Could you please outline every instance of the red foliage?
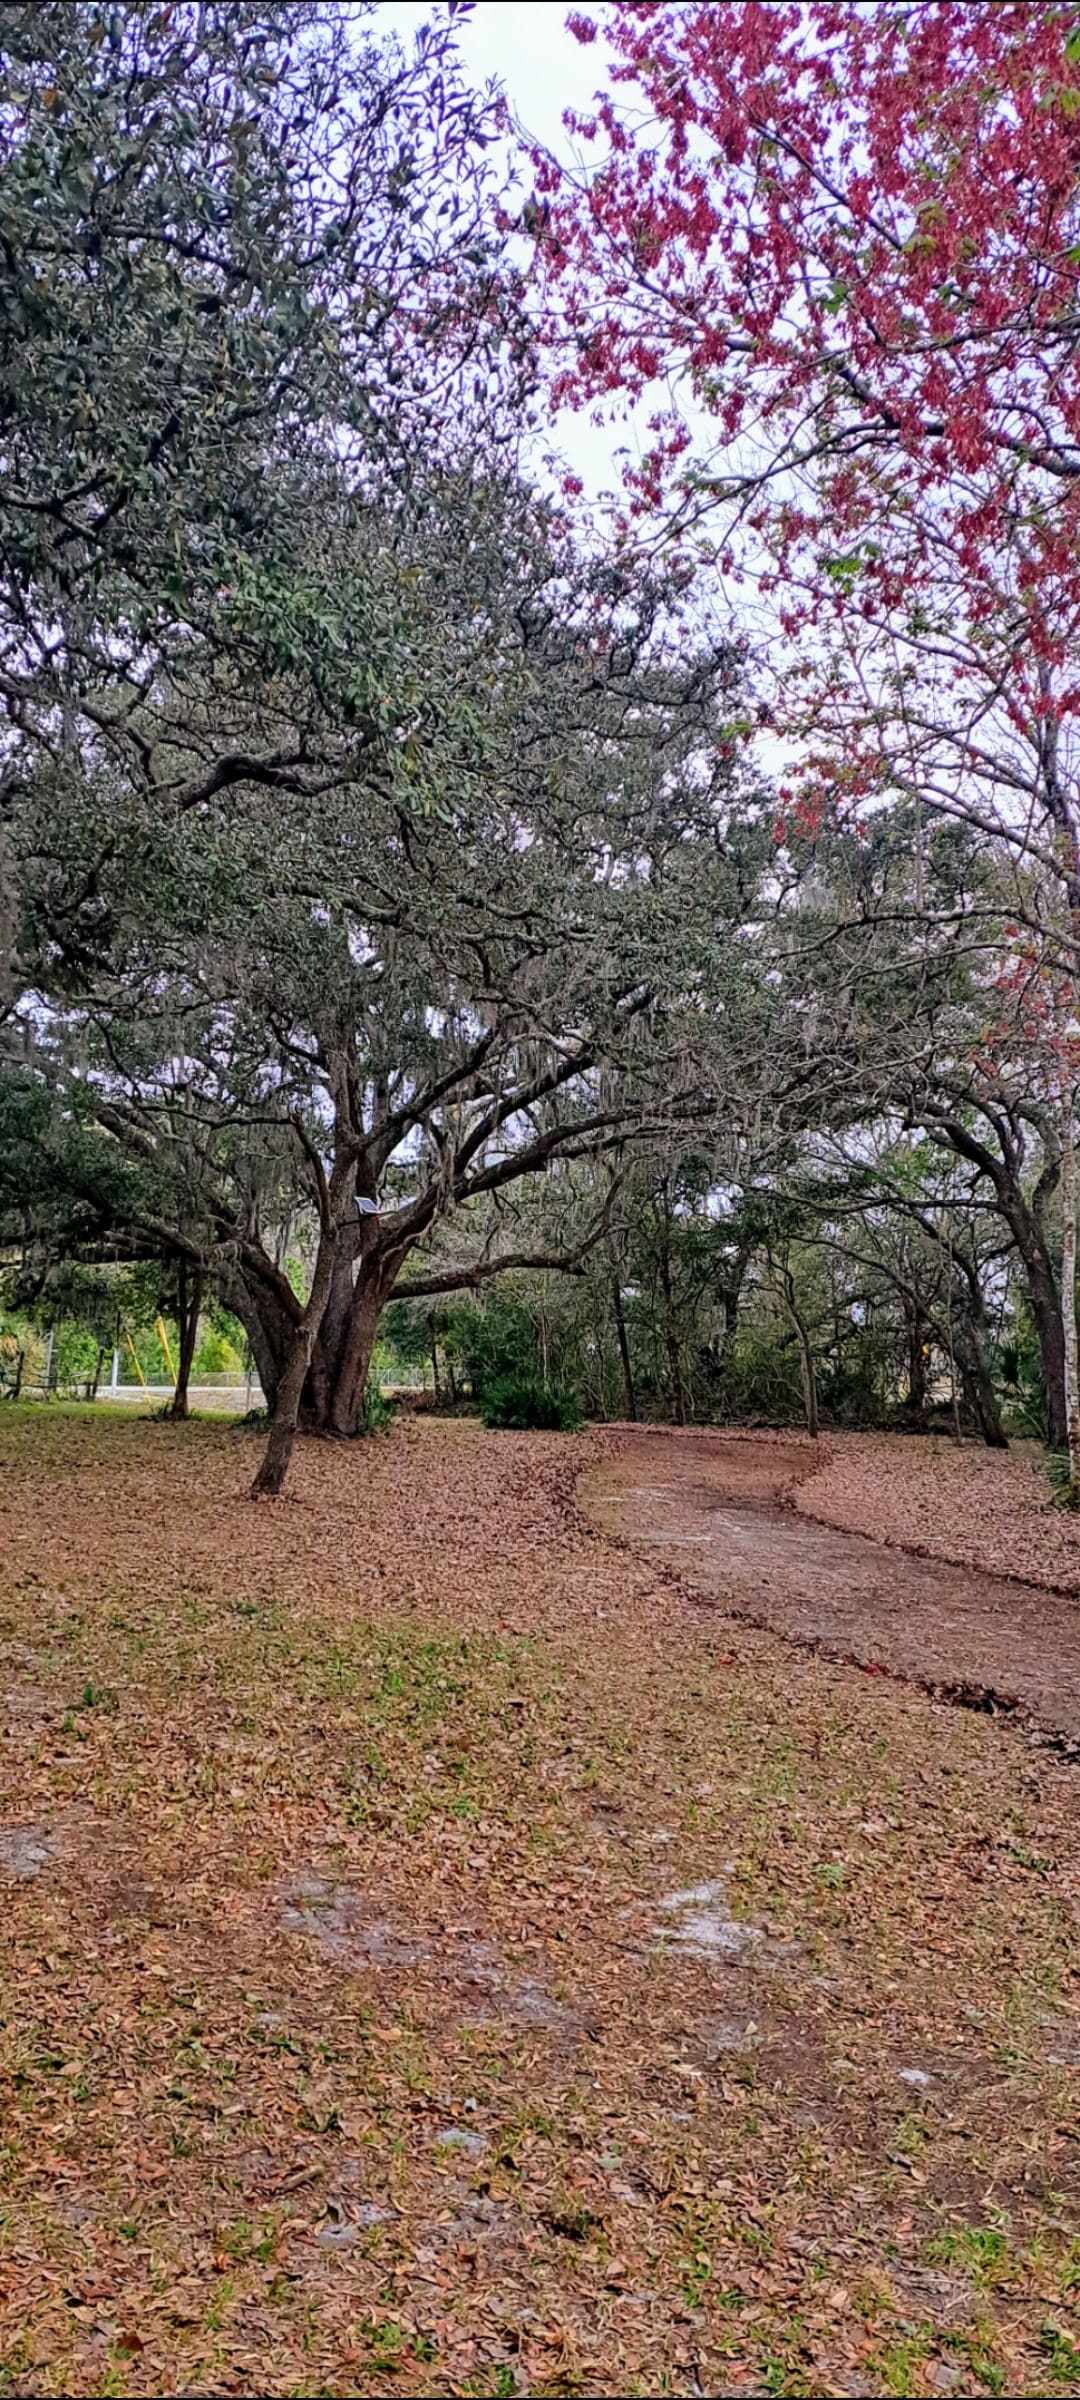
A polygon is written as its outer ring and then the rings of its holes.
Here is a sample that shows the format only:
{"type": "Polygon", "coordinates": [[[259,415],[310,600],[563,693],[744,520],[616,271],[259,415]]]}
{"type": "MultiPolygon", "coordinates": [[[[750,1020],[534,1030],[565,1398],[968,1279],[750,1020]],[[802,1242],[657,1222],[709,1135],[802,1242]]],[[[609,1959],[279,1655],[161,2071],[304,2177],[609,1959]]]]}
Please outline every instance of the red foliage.
{"type": "MultiPolygon", "coordinates": [[[[650,457],[633,471],[631,504],[639,513],[665,499],[688,530],[729,500],[783,631],[794,638],[812,621],[818,646],[855,622],[869,635],[884,628],[918,655],[935,642],[938,692],[971,685],[992,646],[1003,728],[1038,749],[1040,723],[1080,716],[1080,11],[1053,0],[791,5],[731,0],[724,7],[617,0],[599,28],[611,46],[610,84],[577,132],[603,140],[604,158],[584,185],[546,158],[536,168],[548,206],[542,251],[559,359],[556,399],[591,406],[616,393],[639,399],[660,374],[717,427],[714,455],[686,466],[687,428],[665,399],[650,457]]],[[[842,728],[849,763],[859,750],[850,670],[808,693],[804,722],[842,728]]],[[[881,691],[861,714],[864,764],[881,729],[881,691]]],[[[594,41],[596,27],[573,18],[578,39],[594,41]]]]}
{"type": "MultiPolygon", "coordinates": [[[[1080,80],[1078,14],[1058,5],[820,5],[659,6],[619,0],[606,27],[617,56],[612,83],[637,86],[654,123],[635,139],[610,93],[597,107],[612,153],[583,196],[562,191],[549,238],[568,264],[587,271],[577,290],[589,331],[562,388],[582,398],[617,384],[641,389],[663,361],[701,378],[723,368],[725,430],[741,430],[757,392],[773,419],[831,396],[833,450],[848,461],[833,498],[851,507],[862,483],[861,452],[848,439],[853,415],[925,478],[946,468],[1012,479],[1025,463],[1059,472],[1080,438],[1080,381],[1075,362],[1080,80]]],[[[595,27],[571,18],[578,39],[595,39],[595,27]]]]}

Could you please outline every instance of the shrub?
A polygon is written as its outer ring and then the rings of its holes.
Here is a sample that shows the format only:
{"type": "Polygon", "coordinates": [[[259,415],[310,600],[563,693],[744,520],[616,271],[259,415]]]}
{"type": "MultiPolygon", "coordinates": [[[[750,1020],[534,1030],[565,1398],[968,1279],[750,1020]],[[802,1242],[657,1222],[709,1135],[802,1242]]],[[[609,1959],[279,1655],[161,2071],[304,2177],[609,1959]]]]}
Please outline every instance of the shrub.
{"type": "Polygon", "coordinates": [[[243,1362],[240,1352],[221,1325],[212,1323],[201,1339],[194,1356],[192,1371],[193,1380],[197,1382],[202,1375],[221,1373],[236,1373],[242,1370],[243,1362]]]}
{"type": "Polygon", "coordinates": [[[388,1430],[394,1421],[396,1413],[395,1404],[387,1399],[381,1391],[377,1376],[371,1375],[366,1385],[357,1428],[358,1432],[364,1436],[388,1430]]]}
{"type": "Polygon", "coordinates": [[[522,1371],[510,1370],[484,1383],[479,1396],[479,1407],[483,1423],[488,1429],[576,1430],[583,1420],[579,1396],[572,1390],[545,1384],[540,1378],[522,1371]]]}
{"type": "Polygon", "coordinates": [[[1054,1497],[1054,1504],[1061,1508],[1075,1511],[1080,1509],[1080,1502],[1073,1490],[1069,1457],[1067,1453],[1047,1449],[1045,1464],[1054,1497]]]}
{"type": "Polygon", "coordinates": [[[741,1324],[725,1357],[718,1381],[717,1412],[722,1419],[736,1423],[762,1421],[783,1424],[799,1423],[803,1415],[804,1402],[796,1348],[790,1331],[769,1315],[757,1321],[748,1316],[741,1324]]]}
{"type": "Polygon", "coordinates": [[[1009,1336],[999,1344],[996,1362],[1000,1379],[1004,1386],[1008,1429],[1023,1438],[1033,1439],[1048,1447],[1050,1439],[1049,1412],[1034,1329],[1027,1312],[1023,1312],[1009,1336]]]}

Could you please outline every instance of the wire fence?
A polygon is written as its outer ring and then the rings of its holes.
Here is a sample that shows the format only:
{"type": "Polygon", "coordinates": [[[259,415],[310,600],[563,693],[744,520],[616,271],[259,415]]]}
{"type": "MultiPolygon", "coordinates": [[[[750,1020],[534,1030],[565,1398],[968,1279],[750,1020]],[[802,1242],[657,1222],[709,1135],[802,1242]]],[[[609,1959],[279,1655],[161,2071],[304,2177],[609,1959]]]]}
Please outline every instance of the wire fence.
{"type": "MultiPolygon", "coordinates": [[[[115,1372],[94,1387],[89,1381],[61,1382],[55,1373],[39,1367],[25,1367],[20,1377],[3,1374],[4,1362],[0,1360],[0,1397],[16,1397],[23,1400],[78,1399],[111,1405],[128,1406],[143,1404],[163,1408],[171,1404],[176,1386],[171,1382],[145,1382],[115,1372]]],[[[241,1415],[266,1409],[265,1398],[257,1376],[238,1372],[204,1373],[189,1385],[189,1406],[195,1410],[241,1415]]],[[[383,1398],[404,1398],[434,1390],[434,1379],[431,1367],[394,1365],[380,1369],[374,1379],[383,1398]]]]}

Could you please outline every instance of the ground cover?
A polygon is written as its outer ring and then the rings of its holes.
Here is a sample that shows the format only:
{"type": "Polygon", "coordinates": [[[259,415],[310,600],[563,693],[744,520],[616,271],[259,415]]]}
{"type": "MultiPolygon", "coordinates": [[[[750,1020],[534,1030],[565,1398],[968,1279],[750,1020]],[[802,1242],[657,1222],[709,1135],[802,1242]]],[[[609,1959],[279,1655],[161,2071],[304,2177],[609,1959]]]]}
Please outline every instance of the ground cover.
{"type": "Polygon", "coordinates": [[[10,1409],[0,1415],[4,2180],[0,2373],[12,2393],[1063,2392],[1080,2382],[1076,1771],[1005,1726],[725,1616],[660,1554],[590,1525],[575,1501],[579,1474],[608,1472],[621,1437],[490,1436],[472,1424],[409,1424],[362,1446],[302,1445],[291,1501],[251,1504],[252,1438],[232,1430],[10,1409]]]}
{"type": "Polygon", "coordinates": [[[1040,1552],[1047,1485],[1026,1462],[981,1451],[969,1476],[969,1454],[946,1443],[913,1458],[924,1445],[894,1436],[845,1448],[781,1435],[679,1434],[645,1428],[627,1435],[602,1471],[582,1479],[581,1494],[600,1529],[663,1558],[715,1605],[838,1660],[919,1683],[934,1697],[1016,1718],[1036,1738],[1080,1760],[1080,1615],[1074,1596],[1009,1574],[1007,1532],[1016,1525],[1018,1555],[1040,1552]],[[950,1545],[998,1561],[998,1572],[950,1557],[950,1545]],[[873,1534],[882,1521],[898,1530],[891,1545],[873,1534]]]}
{"type": "Polygon", "coordinates": [[[829,1435],[819,1470],[801,1482],[795,1500],[800,1511],[833,1525],[866,1532],[930,1556],[960,1562],[997,1574],[1012,1575],[1073,1594],[1080,1594],[1080,1513],[1057,1506],[1042,1458],[1034,1444],[1015,1444],[1006,1454],[939,1436],[915,1439],[888,1435],[829,1435]]]}

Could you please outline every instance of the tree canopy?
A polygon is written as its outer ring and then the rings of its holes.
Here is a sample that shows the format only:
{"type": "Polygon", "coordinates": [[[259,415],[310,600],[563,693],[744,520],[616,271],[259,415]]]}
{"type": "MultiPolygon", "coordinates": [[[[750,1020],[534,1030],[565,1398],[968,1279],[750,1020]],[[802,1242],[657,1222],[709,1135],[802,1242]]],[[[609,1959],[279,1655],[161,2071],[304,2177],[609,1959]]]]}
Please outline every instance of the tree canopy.
{"type": "Polygon", "coordinates": [[[595,1407],[721,1413],[737,1406],[927,1418],[941,1405],[993,1442],[1036,1388],[1048,1436],[1080,1458],[1074,1279],[1079,813],[1074,784],[1078,36],[1065,9],[620,6],[573,29],[607,68],[576,169],[534,151],[524,208],[502,99],[470,86],[448,11],[402,49],[373,10],[249,0],[141,7],[8,8],[0,28],[0,235],[8,268],[0,303],[0,915],[3,921],[0,1226],[7,1297],[45,1310],[78,1272],[156,1275],[188,1366],[211,1299],[249,1347],[274,1424],[261,1486],[279,1489],[296,1430],[357,1431],[380,1325],[502,1388],[495,1414],[576,1379],[595,1407]],[[656,403],[617,518],[575,516],[573,475],[551,477],[538,442],[543,396],[606,413],[656,403]]]}

